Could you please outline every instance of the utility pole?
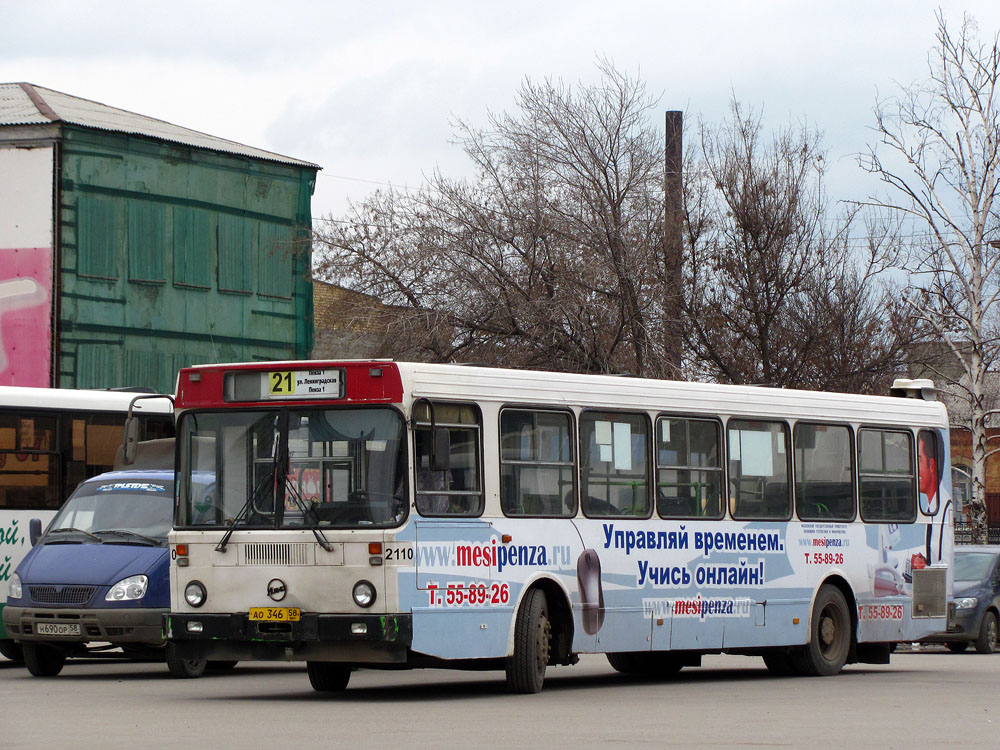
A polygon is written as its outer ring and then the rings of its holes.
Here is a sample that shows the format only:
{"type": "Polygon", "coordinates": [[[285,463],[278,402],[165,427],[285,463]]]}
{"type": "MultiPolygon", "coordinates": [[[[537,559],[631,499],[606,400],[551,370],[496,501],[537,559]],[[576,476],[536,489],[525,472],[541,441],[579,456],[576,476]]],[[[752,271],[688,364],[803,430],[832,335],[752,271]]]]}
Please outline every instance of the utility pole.
{"type": "Polygon", "coordinates": [[[667,365],[674,369],[674,377],[681,378],[682,328],[682,281],[681,277],[683,248],[683,185],[682,176],[683,154],[683,113],[679,111],[667,111],[665,123],[665,187],[664,241],[663,246],[665,275],[668,288],[664,302],[664,346],[667,365]]]}

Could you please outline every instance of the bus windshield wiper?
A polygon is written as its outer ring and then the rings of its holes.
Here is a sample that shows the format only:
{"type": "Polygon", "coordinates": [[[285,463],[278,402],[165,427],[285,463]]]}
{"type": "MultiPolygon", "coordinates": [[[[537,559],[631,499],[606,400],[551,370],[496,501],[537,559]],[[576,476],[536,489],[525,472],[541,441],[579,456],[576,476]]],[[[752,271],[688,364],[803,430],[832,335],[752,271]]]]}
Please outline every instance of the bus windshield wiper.
{"type": "Polygon", "coordinates": [[[46,533],[46,535],[60,533],[77,533],[103,544],[103,540],[99,536],[87,531],[73,527],[62,527],[60,528],[51,530],[46,533]]]}
{"type": "Polygon", "coordinates": [[[97,535],[104,534],[112,534],[137,539],[147,543],[153,546],[162,546],[162,542],[158,539],[129,530],[125,529],[106,529],[93,532],[97,535]]]}
{"type": "MultiPolygon", "coordinates": [[[[262,491],[268,482],[273,482],[277,469],[280,452],[279,445],[281,438],[279,430],[280,413],[274,417],[272,429],[273,437],[270,470],[264,473],[240,510],[233,519],[229,527],[214,550],[224,553],[226,552],[227,544],[239,522],[246,516],[259,498],[262,491]]],[[[276,501],[272,497],[272,502],[276,501]]]]}
{"type": "Polygon", "coordinates": [[[233,519],[225,533],[214,550],[224,553],[226,550],[228,542],[234,531],[241,521],[248,515],[248,511],[254,506],[268,482],[272,481],[275,473],[273,465],[271,470],[264,473],[240,510],[233,519]]]}
{"type": "Polygon", "coordinates": [[[330,543],[323,532],[318,526],[319,518],[311,508],[307,508],[304,501],[290,480],[286,476],[286,493],[291,496],[297,507],[302,514],[303,522],[313,533],[319,545],[327,552],[332,552],[334,548],[330,543]],[[315,520],[315,525],[308,525],[307,518],[311,513],[315,520]]]}

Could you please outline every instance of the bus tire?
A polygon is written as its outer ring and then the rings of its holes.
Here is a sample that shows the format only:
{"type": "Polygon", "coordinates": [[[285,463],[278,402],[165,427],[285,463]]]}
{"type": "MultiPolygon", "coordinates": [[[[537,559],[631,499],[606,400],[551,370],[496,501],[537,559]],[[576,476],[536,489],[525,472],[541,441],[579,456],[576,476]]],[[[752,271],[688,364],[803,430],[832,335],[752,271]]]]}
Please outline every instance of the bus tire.
{"type": "Polygon", "coordinates": [[[18,663],[23,663],[23,654],[22,647],[12,639],[0,639],[0,654],[12,661],[18,663]]]}
{"type": "Polygon", "coordinates": [[[24,643],[22,649],[25,666],[32,675],[38,677],[52,677],[57,675],[61,672],[66,660],[65,654],[54,648],[40,644],[24,643]]]}
{"type": "Polygon", "coordinates": [[[844,596],[839,589],[831,585],[824,585],[820,589],[815,602],[810,624],[811,629],[809,642],[803,648],[792,655],[792,663],[797,673],[808,676],[830,676],[839,673],[846,662],[852,642],[852,619],[844,596]]]}
{"type": "Polygon", "coordinates": [[[975,648],[978,653],[983,654],[991,654],[995,652],[997,648],[998,628],[998,622],[996,614],[988,610],[984,617],[979,634],[975,642],[975,648]]]}
{"type": "Polygon", "coordinates": [[[187,679],[200,677],[205,671],[207,665],[207,661],[203,659],[185,659],[179,656],[174,643],[168,642],[166,648],[166,662],[169,673],[172,677],[180,679],[187,679]]]}
{"type": "Polygon", "coordinates": [[[307,661],[307,671],[310,683],[314,690],[321,692],[340,692],[347,688],[351,674],[351,667],[343,664],[329,662],[307,661]]]}
{"type": "Polygon", "coordinates": [[[551,625],[549,620],[545,593],[540,588],[533,588],[527,592],[517,614],[515,626],[513,655],[506,659],[506,678],[508,687],[512,692],[525,694],[539,692],[542,688],[549,656],[551,640],[551,625]]]}

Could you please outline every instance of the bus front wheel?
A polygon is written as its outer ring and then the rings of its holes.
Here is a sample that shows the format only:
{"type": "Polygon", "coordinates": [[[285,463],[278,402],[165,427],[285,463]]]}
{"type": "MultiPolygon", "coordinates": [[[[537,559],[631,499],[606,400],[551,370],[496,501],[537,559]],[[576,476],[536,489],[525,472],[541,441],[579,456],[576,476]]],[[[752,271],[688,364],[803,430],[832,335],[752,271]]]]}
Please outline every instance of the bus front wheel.
{"type": "Polygon", "coordinates": [[[852,640],[852,621],[845,598],[839,589],[831,585],[824,585],[820,589],[815,602],[811,622],[810,642],[801,650],[793,655],[793,662],[797,672],[804,675],[817,676],[830,676],[840,672],[847,660],[852,640]]]}
{"type": "Polygon", "coordinates": [[[170,675],[175,678],[183,679],[200,677],[205,671],[207,664],[206,660],[202,659],[185,659],[179,656],[174,643],[168,642],[166,648],[166,662],[170,675]]]}
{"type": "Polygon", "coordinates": [[[351,666],[336,663],[313,661],[307,661],[307,671],[310,682],[314,690],[322,692],[338,692],[346,689],[351,675],[351,666]]]}
{"type": "Polygon", "coordinates": [[[513,655],[506,659],[506,675],[508,688],[514,693],[537,693],[542,689],[551,643],[551,626],[548,616],[546,595],[541,589],[535,588],[527,592],[519,609],[515,623],[514,646],[513,655]]]}

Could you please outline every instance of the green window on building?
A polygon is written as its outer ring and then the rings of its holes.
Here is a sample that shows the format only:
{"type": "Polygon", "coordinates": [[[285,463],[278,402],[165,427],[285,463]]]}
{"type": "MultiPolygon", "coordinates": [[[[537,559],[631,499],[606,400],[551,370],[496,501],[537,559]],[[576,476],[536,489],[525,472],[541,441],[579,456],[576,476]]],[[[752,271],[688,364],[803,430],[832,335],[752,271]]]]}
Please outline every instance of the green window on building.
{"type": "Polygon", "coordinates": [[[174,263],[174,283],[181,285],[203,288],[212,288],[212,265],[216,256],[216,236],[212,214],[204,210],[178,206],[173,209],[173,230],[172,239],[174,263]]]}
{"type": "Polygon", "coordinates": [[[250,223],[245,217],[225,214],[221,214],[219,217],[218,232],[219,276],[219,289],[223,291],[251,292],[251,268],[248,257],[250,245],[250,223]]]}
{"type": "Polygon", "coordinates": [[[129,200],[128,205],[128,238],[129,280],[165,283],[165,261],[167,253],[167,230],[166,209],[164,205],[142,200],[129,200]]]}
{"type": "Polygon", "coordinates": [[[90,195],[81,195],[78,200],[77,209],[77,235],[78,271],[79,275],[110,279],[117,279],[117,261],[121,240],[120,224],[121,220],[120,204],[114,200],[90,195]]]}
{"type": "Polygon", "coordinates": [[[294,251],[294,243],[291,227],[268,222],[259,223],[257,260],[258,258],[258,294],[289,299],[292,295],[292,274],[294,251]]]}

